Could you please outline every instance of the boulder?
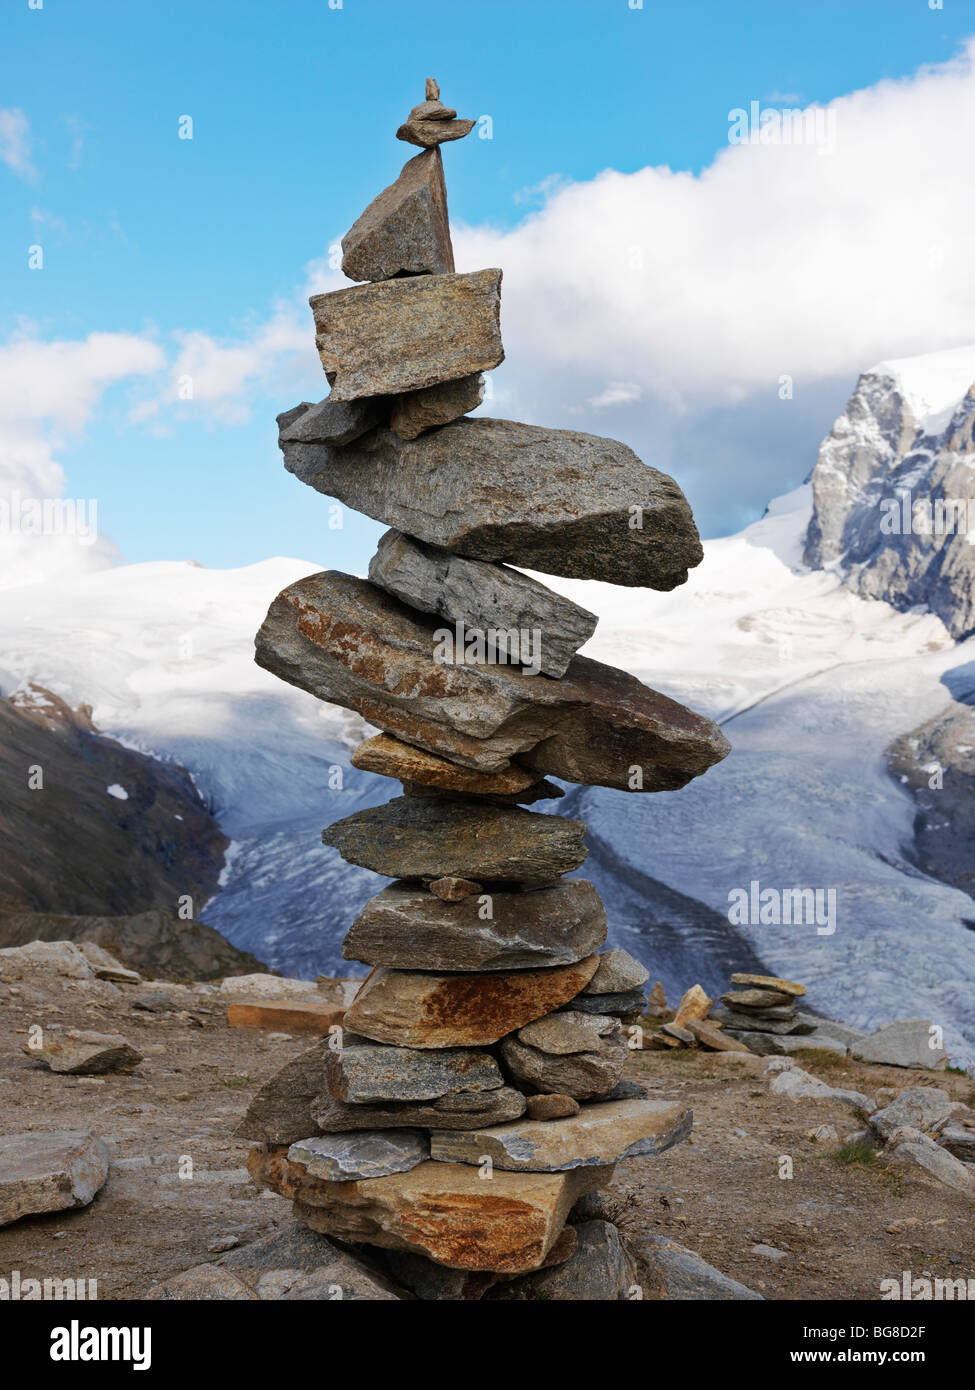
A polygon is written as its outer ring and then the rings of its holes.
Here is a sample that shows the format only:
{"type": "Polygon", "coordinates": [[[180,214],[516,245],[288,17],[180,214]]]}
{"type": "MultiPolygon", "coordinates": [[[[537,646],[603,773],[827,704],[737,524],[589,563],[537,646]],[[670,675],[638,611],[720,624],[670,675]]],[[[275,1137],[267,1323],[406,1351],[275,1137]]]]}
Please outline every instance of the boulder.
{"type": "Polygon", "coordinates": [[[550,1054],[561,1055],[587,1051],[599,1047],[599,1039],[606,1036],[617,1036],[620,1032],[620,1023],[615,1017],[592,1014],[568,1010],[549,1014],[519,1029],[517,1036],[520,1041],[550,1054]]]}
{"type": "MultiPolygon", "coordinates": [[[[242,1120],[235,1131],[237,1137],[278,1145],[288,1145],[317,1132],[318,1126],[312,1112],[313,1103],[320,1097],[325,1081],[326,1057],[334,1056],[324,1039],[292,1060],[264,1084],[251,1101],[242,1120]]],[[[366,1125],[375,1128],[381,1125],[366,1125]]]]}
{"type": "MultiPolygon", "coordinates": [[[[202,1286],[216,1290],[200,1297],[243,1297],[237,1292],[219,1293],[215,1280],[205,1281],[202,1272],[233,1279],[260,1300],[287,1301],[393,1301],[405,1296],[382,1272],[365,1264],[324,1237],[297,1223],[291,1223],[282,1230],[231,1251],[214,1264],[202,1266],[168,1281],[159,1287],[173,1290],[179,1284],[185,1290],[189,1274],[199,1278],[202,1286]]],[[[153,1293],[150,1297],[194,1298],[193,1292],[181,1291],[164,1295],[153,1293]]]]}
{"type": "Polygon", "coordinates": [[[435,893],[401,884],[391,885],[367,902],[342,943],[342,956],[374,965],[438,971],[495,971],[570,964],[593,954],[606,939],[606,914],[594,886],[586,880],[563,879],[549,887],[526,892],[497,891],[445,902],[435,893]]]}
{"type": "Polygon", "coordinates": [[[717,1270],[696,1253],[665,1237],[646,1233],[628,1233],[625,1238],[626,1247],[636,1261],[638,1275],[653,1287],[662,1280],[668,1301],[762,1301],[762,1295],[717,1270]]]}
{"type": "Polygon", "coordinates": [[[416,609],[488,634],[488,645],[505,654],[508,663],[535,664],[540,671],[555,678],[563,676],[577,650],[592,636],[599,618],[533,579],[506,566],[468,558],[425,544],[394,530],[385,533],[369,566],[369,580],[416,609]]]}
{"type": "Polygon", "coordinates": [[[144,1301],[257,1301],[259,1296],[253,1289],[234,1273],[210,1264],[203,1264],[183,1271],[155,1285],[144,1297],[144,1301]]]}
{"type": "Polygon", "coordinates": [[[961,1161],[939,1146],[929,1136],[915,1132],[908,1138],[896,1143],[893,1135],[886,1151],[889,1162],[918,1169],[939,1182],[971,1198],[975,1198],[975,1174],[968,1164],[961,1161]]]}
{"type": "Polygon", "coordinates": [[[438,148],[430,148],[407,161],[395,182],[376,196],[342,239],[342,271],[350,280],[376,282],[394,279],[398,276],[423,274],[440,275],[454,272],[454,260],[449,227],[447,201],[441,156],[438,148]]]}
{"type": "Polygon", "coordinates": [[[550,1120],[527,1118],[499,1126],[467,1131],[432,1135],[430,1153],[433,1160],[479,1165],[487,1157],[496,1168],[508,1171],[563,1171],[584,1166],[613,1164],[626,1158],[659,1154],[687,1137],[692,1127],[693,1112],[674,1102],[642,1099],[590,1104],[580,1108],[578,1114],[550,1120]]]}
{"type": "MultiPolygon", "coordinates": [[[[497,367],[504,357],[500,331],[500,269],[488,269],[470,273],[408,276],[312,296],[309,302],[314,314],[317,346],[323,367],[332,381],[331,399],[337,402],[413,391],[497,367]]],[[[291,444],[287,449],[331,449],[328,445],[291,444]]]]}
{"type": "Polygon", "coordinates": [[[429,1139],[423,1131],[401,1127],[389,1130],[377,1130],[327,1134],[304,1139],[291,1145],[288,1150],[288,1161],[304,1168],[312,1176],[331,1181],[373,1178],[408,1171],[430,1157],[429,1139]]]}
{"type": "Polygon", "coordinates": [[[874,1102],[865,1095],[855,1091],[832,1087],[799,1068],[789,1065],[787,1069],[773,1074],[769,1083],[770,1092],[797,1100],[806,1098],[829,1099],[869,1113],[876,1109],[874,1102]]]}
{"type": "Polygon", "coordinates": [[[328,1089],[334,1098],[352,1103],[435,1100],[457,1092],[491,1091],[503,1086],[504,1081],[496,1060],[490,1053],[466,1048],[446,1048],[433,1051],[371,1044],[364,1041],[350,1044],[348,1040],[341,1050],[330,1054],[326,1064],[331,1081],[328,1089]]]}
{"type": "Polygon", "coordinates": [[[856,1041],[852,1046],[853,1055],[859,1060],[898,1067],[940,1070],[946,1066],[947,1058],[943,1046],[935,1046],[940,1035],[928,1019],[906,1019],[888,1023],[873,1033],[856,1041]]]}
{"type": "Polygon", "coordinates": [[[700,985],[695,984],[685,992],[675,1013],[673,1023],[679,1027],[686,1027],[689,1020],[700,1020],[705,1018],[710,1010],[713,1002],[700,985]]]}
{"type": "Polygon", "coordinates": [[[524,1301],[624,1301],[634,1296],[635,1271],[615,1226],[599,1219],[575,1225],[576,1247],[566,1262],[515,1279],[495,1284],[485,1295],[485,1300],[524,1301]]]}
{"type": "Polygon", "coordinates": [[[513,755],[538,778],[549,774],[578,782],[645,791],[676,789],[726,755],[729,746],[717,726],[619,670],[576,655],[562,680],[543,680],[513,666],[493,664],[488,660],[451,662],[453,643],[449,629],[438,639],[436,621],[408,607],[369,582],[331,571],[300,579],[277,595],[256,638],[256,663],[319,698],[357,711],[364,719],[407,742],[479,772],[505,771],[513,755]]]}
{"type": "Polygon", "coordinates": [[[86,1030],[68,1029],[61,1031],[43,1029],[38,1044],[30,1042],[23,1045],[23,1051],[57,1073],[94,1075],[110,1072],[130,1073],[143,1059],[143,1054],[133,1047],[119,1034],[105,1034],[86,1030]]]}
{"type": "MultiPolygon", "coordinates": [[[[342,448],[293,442],[282,443],[285,467],[305,483],[400,532],[469,558],[504,563],[546,573],[670,591],[687,580],[687,571],[701,562],[703,552],[689,505],[674,479],[644,464],[627,446],[613,440],[569,430],[554,430],[507,420],[482,417],[461,419],[407,442],[383,427],[342,448]]],[[[381,373],[371,374],[368,395],[388,388],[381,373]]],[[[391,285],[422,285],[424,277],[391,285]]]]}
{"type": "Polygon", "coordinates": [[[0,1227],[27,1216],[74,1209],[88,1205],[105,1182],[109,1166],[109,1153],[104,1143],[90,1131],[34,1131],[27,1133],[0,1136],[0,1227]]]}
{"type": "Polygon", "coordinates": [[[480,372],[471,375],[399,395],[395,399],[389,423],[390,429],[402,439],[412,440],[429,429],[450,423],[477,408],[483,400],[485,388],[484,379],[480,372]]]}
{"type": "Polygon", "coordinates": [[[958,1122],[949,1121],[940,1132],[939,1142],[948,1152],[958,1159],[969,1164],[975,1164],[975,1126],[971,1126],[958,1122]]]}
{"type": "Polygon", "coordinates": [[[395,879],[412,878],[433,880],[445,876],[469,876],[483,883],[511,883],[529,887],[544,887],[582,864],[587,854],[582,842],[586,827],[583,822],[516,809],[477,804],[402,797],[335,822],[322,833],[323,842],[338,849],[344,859],[395,879]]]}
{"type": "Polygon", "coordinates": [[[495,1172],[489,1182],[482,1179],[477,1169],[467,1165],[428,1161],[405,1173],[357,1181],[331,1182],[316,1178],[288,1160],[284,1150],[253,1149],[248,1158],[248,1168],[255,1180],[296,1201],[295,1216],[314,1230],[333,1237],[422,1254],[450,1268],[522,1273],[541,1266],[558,1237],[568,1212],[578,1196],[606,1182],[612,1169],[584,1168],[557,1174],[495,1172]]]}
{"type": "MultiPolygon", "coordinates": [[[[475,1047],[495,1042],[525,1024],[548,1013],[580,991],[597,967],[595,956],[569,965],[506,972],[447,974],[374,968],[345,1016],[347,1027],[379,1042],[418,1048],[475,1047]]],[[[550,1086],[543,1089],[561,1090],[569,1088],[550,1086]]]]}
{"type": "Polygon", "coordinates": [[[624,993],[641,988],[649,979],[649,971],[628,952],[620,948],[613,948],[600,955],[597,971],[583,992],[585,994],[611,994],[624,993]]]}
{"type": "Polygon", "coordinates": [[[911,1087],[900,1094],[894,1101],[871,1114],[869,1124],[875,1132],[886,1139],[898,1128],[910,1127],[929,1135],[938,1134],[953,1116],[955,1105],[946,1091],[933,1087],[911,1087]]]}

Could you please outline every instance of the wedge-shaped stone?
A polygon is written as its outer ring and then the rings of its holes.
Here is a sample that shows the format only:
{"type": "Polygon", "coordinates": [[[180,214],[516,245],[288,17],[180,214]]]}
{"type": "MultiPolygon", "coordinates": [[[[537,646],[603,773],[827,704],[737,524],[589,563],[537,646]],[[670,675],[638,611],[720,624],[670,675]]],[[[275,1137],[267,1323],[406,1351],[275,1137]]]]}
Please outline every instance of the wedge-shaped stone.
{"type": "Polygon", "coordinates": [[[288,1152],[289,1161],[305,1168],[310,1175],[332,1181],[381,1177],[410,1170],[429,1157],[429,1140],[424,1132],[404,1127],[400,1129],[363,1131],[357,1133],[322,1135],[304,1139],[291,1145],[288,1152]]]}
{"type": "Polygon", "coordinates": [[[379,807],[366,809],[334,823],[321,833],[323,842],[338,849],[344,859],[395,879],[409,878],[434,880],[446,876],[467,876],[483,883],[510,883],[533,887],[546,886],[581,865],[586,856],[583,822],[513,808],[424,798],[400,797],[379,807]]]}
{"type": "MultiPolygon", "coordinates": [[[[406,442],[388,429],[379,429],[339,451],[326,445],[283,444],[285,467],[312,487],[410,536],[474,559],[503,562],[553,574],[668,590],[686,581],[688,569],[699,564],[704,555],[688,503],[674,479],[641,462],[631,449],[618,441],[573,431],[548,429],[512,421],[480,417],[460,420],[406,442]]],[[[363,395],[390,390],[374,372],[363,395]]],[[[327,298],[373,292],[347,289],[327,298]]],[[[424,277],[390,285],[423,285],[424,277]]]]}
{"type": "Polygon", "coordinates": [[[482,773],[461,766],[437,755],[412,746],[390,735],[381,734],[363,741],[352,754],[351,762],[354,767],[438,791],[447,790],[475,796],[494,796],[515,795],[537,784],[537,774],[513,765],[495,773],[482,773]]]}
{"type": "Polygon", "coordinates": [[[366,1044],[345,1045],[334,1057],[334,1083],[330,1088],[335,1098],[352,1103],[434,1100],[456,1092],[489,1091],[502,1087],[503,1079],[498,1065],[491,1053],[465,1048],[445,1049],[434,1051],[366,1044]]]}
{"type": "Polygon", "coordinates": [[[614,948],[600,955],[598,970],[583,992],[587,994],[609,994],[622,993],[641,988],[649,979],[649,971],[628,952],[621,948],[614,948]]]}
{"type": "Polygon", "coordinates": [[[449,664],[443,642],[436,639],[437,620],[416,612],[367,581],[330,571],[303,578],[282,591],[272,604],[256,639],[256,662],[283,679],[326,700],[357,711],[371,723],[409,743],[480,772],[504,771],[513,757],[540,777],[547,774],[582,783],[646,791],[678,789],[726,755],[730,746],[714,723],[647,687],[627,673],[580,656],[573,657],[564,678],[551,681],[499,664],[449,664]]]}
{"type": "Polygon", "coordinates": [[[479,373],[397,396],[390,417],[390,429],[402,439],[412,440],[427,430],[455,421],[479,406],[483,400],[485,387],[483,375],[479,373]]]}
{"type": "Polygon", "coordinates": [[[394,530],[384,534],[369,567],[369,580],[413,607],[488,634],[491,648],[504,654],[508,663],[519,663],[557,678],[563,676],[576,651],[592,636],[598,621],[597,616],[557,594],[539,582],[508,567],[469,559],[426,545],[394,530]]]}
{"type": "Polygon", "coordinates": [[[390,406],[385,398],[370,398],[354,401],[339,401],[328,397],[317,404],[303,403],[299,406],[277,417],[279,428],[279,445],[288,442],[325,443],[338,447],[350,443],[388,417],[390,406]]]}
{"type": "Polygon", "coordinates": [[[56,1032],[46,1028],[38,1045],[24,1044],[23,1050],[30,1056],[46,1064],[54,1073],[91,1075],[112,1072],[131,1072],[143,1059],[143,1054],[131,1046],[121,1034],[105,1034],[85,1030],[69,1029],[56,1032]]]}
{"type": "Polygon", "coordinates": [[[394,183],[382,191],[369,205],[342,240],[342,272],[354,281],[384,281],[403,275],[453,273],[454,265],[441,154],[437,148],[431,148],[409,160],[394,183]]]}
{"type": "MultiPolygon", "coordinates": [[[[596,956],[571,965],[513,972],[444,974],[376,968],[366,980],[345,1017],[348,1027],[379,1042],[423,1048],[472,1047],[489,1044],[549,1012],[579,991],[596,969],[596,956]]],[[[553,1086],[545,1090],[567,1089],[553,1086]]]]}
{"type": "Polygon", "coordinates": [[[314,296],[310,300],[316,324],[316,343],[325,372],[335,375],[330,399],[339,401],[412,391],[487,370],[499,364],[504,356],[500,331],[500,269],[489,269],[471,273],[410,276],[314,296]]]}
{"type": "MultiPolygon", "coordinates": [[[[321,1095],[326,1076],[326,1058],[334,1058],[327,1041],[323,1040],[295,1057],[265,1083],[253,1098],[235,1133],[239,1137],[275,1145],[288,1145],[316,1132],[317,1124],[312,1112],[313,1105],[321,1095]]],[[[381,1124],[369,1124],[363,1128],[381,1128],[381,1124]]]]}
{"type": "Polygon", "coordinates": [[[284,1150],[256,1150],[248,1156],[248,1168],[255,1180],[296,1201],[295,1214],[305,1224],[325,1235],[423,1254],[450,1268],[494,1270],[506,1273],[526,1272],[542,1265],[563,1228],[569,1210],[578,1197],[609,1180],[612,1168],[582,1168],[564,1173],[495,1173],[489,1182],[482,1179],[477,1169],[468,1165],[427,1161],[406,1173],[360,1181],[330,1182],[312,1177],[302,1167],[290,1163],[284,1150]]]}
{"type": "Polygon", "coordinates": [[[607,930],[605,910],[593,885],[585,880],[572,879],[529,892],[494,891],[483,904],[484,893],[457,901],[441,901],[433,893],[398,884],[389,886],[367,903],[347,934],[342,949],[344,958],[403,969],[447,971],[496,971],[569,964],[589,956],[605,941],[607,930]]]}
{"type": "Polygon", "coordinates": [[[327,1092],[316,1099],[312,1106],[314,1121],[312,1128],[326,1133],[381,1129],[405,1126],[436,1130],[463,1130],[515,1119],[525,1112],[526,1098],[521,1092],[508,1085],[493,1090],[449,1093],[437,1100],[428,1102],[348,1103],[337,1099],[327,1092]]]}
{"type": "Polygon", "coordinates": [[[431,1158],[438,1161],[480,1164],[488,1156],[496,1168],[508,1171],[560,1171],[613,1163],[623,1159],[660,1153],[686,1138],[692,1129],[692,1112],[678,1103],[645,1099],[597,1103],[582,1107],[577,1115],[555,1120],[523,1119],[509,1124],[455,1134],[438,1134],[431,1137],[431,1158]]]}

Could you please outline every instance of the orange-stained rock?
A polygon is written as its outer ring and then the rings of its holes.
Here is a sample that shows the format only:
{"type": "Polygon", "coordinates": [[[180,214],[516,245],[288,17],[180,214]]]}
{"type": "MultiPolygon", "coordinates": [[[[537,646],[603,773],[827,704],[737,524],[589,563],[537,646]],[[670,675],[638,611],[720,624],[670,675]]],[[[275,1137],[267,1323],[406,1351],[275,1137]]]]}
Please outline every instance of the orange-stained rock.
{"type": "Polygon", "coordinates": [[[595,972],[599,958],[594,955],[569,965],[537,969],[443,974],[376,968],[370,973],[344,1018],[346,1028],[380,1042],[419,1048],[441,1048],[489,1044],[558,1008],[579,993],[595,972]]]}
{"type": "Polygon", "coordinates": [[[723,1033],[720,1028],[706,1021],[695,1019],[688,1019],[686,1026],[687,1030],[692,1034],[702,1046],[715,1051],[722,1051],[742,1053],[750,1053],[751,1049],[747,1047],[745,1043],[723,1033]]]}
{"type": "Polygon", "coordinates": [[[354,767],[404,781],[435,788],[479,795],[506,795],[520,792],[539,781],[538,775],[513,765],[495,773],[482,773],[452,763],[446,759],[413,746],[388,734],[380,734],[366,740],[356,748],[350,761],[354,767]]]}
{"type": "Polygon", "coordinates": [[[681,1000],[673,1019],[673,1024],[679,1027],[687,1028],[688,1020],[695,1019],[700,1020],[706,1017],[712,1005],[713,1001],[699,985],[695,985],[686,991],[681,1000]]]}
{"type": "Polygon", "coordinates": [[[342,1023],[345,1010],[327,1002],[307,1001],[299,999],[231,1003],[228,1007],[227,1020],[230,1027],[246,1027],[280,1031],[320,1034],[326,1035],[331,1027],[342,1023]]]}
{"type": "Polygon", "coordinates": [[[451,1268],[516,1273],[534,1270],[545,1264],[562,1231],[567,1214],[578,1197],[610,1182],[613,1166],[582,1167],[566,1173],[514,1173],[495,1170],[490,1178],[481,1178],[479,1168],[464,1164],[425,1162],[406,1173],[355,1181],[331,1182],[309,1176],[302,1166],[290,1163],[283,1148],[251,1150],[246,1166],[255,1180],[295,1201],[295,1217],[321,1234],[421,1254],[451,1268]]]}
{"type": "Polygon", "coordinates": [[[730,977],[732,985],[772,990],[796,997],[800,997],[806,995],[806,987],[801,984],[778,977],[766,976],[744,972],[737,972],[730,977]]]}

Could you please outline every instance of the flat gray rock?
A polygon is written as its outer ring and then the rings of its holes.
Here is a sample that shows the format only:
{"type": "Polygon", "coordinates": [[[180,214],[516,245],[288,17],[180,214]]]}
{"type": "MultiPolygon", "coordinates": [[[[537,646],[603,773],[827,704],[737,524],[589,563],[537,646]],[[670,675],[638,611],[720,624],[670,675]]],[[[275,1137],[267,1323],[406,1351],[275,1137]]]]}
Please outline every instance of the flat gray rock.
{"type": "Polygon", "coordinates": [[[641,990],[650,978],[650,972],[626,950],[621,948],[613,948],[600,955],[596,973],[583,992],[589,995],[627,993],[634,990],[641,990]]]}
{"type": "MultiPolygon", "coordinates": [[[[409,442],[382,428],[339,450],[325,445],[286,443],[283,447],[286,468],[303,482],[402,532],[469,558],[496,561],[559,575],[668,590],[686,581],[688,569],[698,565],[704,555],[688,502],[672,478],[646,465],[623,443],[575,431],[547,429],[512,421],[479,417],[461,419],[409,442]]],[[[412,384],[393,385],[384,370],[374,369],[350,389],[355,396],[415,388],[412,384]]],[[[444,377],[486,369],[483,363],[445,372],[444,377]]],[[[426,276],[388,283],[394,286],[422,284],[426,276]]],[[[336,337],[337,350],[346,351],[345,337],[336,337]]],[[[360,295],[362,290],[347,290],[337,295],[360,295]]]]}
{"type": "Polygon", "coordinates": [[[396,396],[390,418],[390,429],[402,439],[412,440],[427,430],[453,422],[478,407],[483,399],[485,387],[483,374],[475,374],[396,396]]]}
{"type": "Polygon", "coordinates": [[[939,1182],[970,1197],[975,1199],[975,1174],[968,1164],[959,1160],[923,1133],[899,1143],[894,1135],[885,1153],[888,1161],[913,1167],[922,1171],[939,1182]]]}
{"type": "Polygon", "coordinates": [[[409,744],[481,773],[507,770],[512,757],[534,774],[643,792],[678,789],[726,755],[730,747],[716,724],[647,687],[628,673],[576,655],[562,680],[551,680],[491,661],[452,661],[442,622],[410,608],[370,582],[331,571],[300,579],[277,595],[256,638],[256,663],[316,697],[357,711],[369,722],[409,744]]]}
{"type": "Polygon", "coordinates": [[[938,1036],[932,1032],[931,1020],[924,1019],[906,1019],[892,1022],[854,1043],[852,1049],[854,1057],[864,1061],[901,1067],[940,1070],[945,1067],[947,1060],[943,1046],[932,1046],[938,1036]]]}
{"type": "Polygon", "coordinates": [[[969,1164],[975,1164],[975,1128],[964,1124],[950,1121],[940,1132],[939,1141],[942,1146],[956,1158],[969,1164]]]}
{"type": "Polygon", "coordinates": [[[564,1094],[581,1101],[603,1099],[620,1080],[629,1052],[620,1030],[611,1035],[595,1037],[588,1051],[563,1055],[550,1054],[524,1043],[515,1034],[504,1038],[500,1044],[501,1057],[506,1070],[516,1081],[540,1092],[564,1094]]]}
{"type": "Polygon", "coordinates": [[[75,1209],[88,1205],[105,1182],[109,1166],[109,1153],[104,1143],[89,1131],[34,1131],[0,1137],[0,1227],[26,1216],[75,1209]]]}
{"type": "Polygon", "coordinates": [[[318,1098],[313,1106],[315,1128],[326,1133],[405,1126],[436,1130],[458,1130],[473,1129],[518,1118],[525,1112],[525,1095],[508,1085],[491,1091],[452,1093],[432,1102],[369,1104],[352,1104],[341,1101],[326,1093],[318,1098]]]}
{"type": "Polygon", "coordinates": [[[390,404],[386,398],[366,398],[354,401],[340,401],[327,397],[317,404],[304,403],[277,417],[279,428],[279,445],[289,442],[324,443],[337,447],[350,443],[389,417],[390,404]]]}
{"type": "Polygon", "coordinates": [[[638,989],[619,993],[593,995],[583,992],[564,1006],[566,1010],[595,1014],[627,1015],[638,1011],[642,1013],[646,1007],[647,999],[643,990],[638,989]]]}
{"type": "MultiPolygon", "coordinates": [[[[324,370],[332,379],[331,400],[340,401],[413,391],[497,367],[504,357],[500,331],[500,269],[488,269],[467,274],[415,275],[312,296],[310,302],[315,320],[317,345],[324,370]]],[[[329,448],[317,445],[293,445],[289,448],[329,448]]]]}
{"type": "Polygon", "coordinates": [[[599,1046],[599,1038],[618,1034],[620,1030],[619,1020],[614,1017],[571,1011],[550,1013],[518,1030],[517,1036],[520,1041],[549,1054],[562,1055],[588,1051],[599,1046]]]}
{"type": "Polygon", "coordinates": [[[662,1278],[669,1301],[763,1301],[763,1296],[711,1266],[698,1254],[665,1237],[648,1234],[627,1233],[624,1244],[637,1263],[638,1272],[662,1278]]]}
{"type": "Polygon", "coordinates": [[[387,1176],[394,1173],[408,1171],[429,1158],[430,1146],[426,1134],[419,1130],[401,1127],[388,1130],[360,1131],[354,1133],[322,1135],[304,1139],[291,1145],[288,1151],[288,1160],[304,1167],[310,1175],[332,1181],[341,1181],[387,1176]]]}
{"type": "Polygon", "coordinates": [[[338,1099],[352,1103],[434,1100],[451,1093],[495,1090],[503,1085],[503,1078],[495,1058],[488,1052],[462,1048],[428,1050],[362,1043],[343,1047],[334,1064],[333,1094],[338,1099]]]}
{"type": "Polygon", "coordinates": [[[351,280],[378,282],[404,275],[453,273],[455,267],[449,228],[447,201],[441,156],[438,149],[431,148],[407,161],[397,179],[373,200],[342,239],[342,271],[351,280]]]}
{"type": "Polygon", "coordinates": [[[583,822],[521,810],[462,802],[444,802],[434,798],[401,797],[378,807],[366,809],[336,822],[322,832],[323,843],[337,848],[344,859],[395,879],[410,878],[434,880],[446,876],[468,877],[483,883],[517,883],[527,887],[543,887],[581,865],[587,854],[582,842],[586,828],[583,822]]]}
{"type": "Polygon", "coordinates": [[[598,617],[557,594],[535,580],[505,566],[466,558],[419,542],[394,530],[385,533],[369,566],[369,580],[416,609],[495,636],[489,645],[505,653],[510,663],[532,664],[546,675],[562,677],[578,649],[590,638],[597,625],[598,617]]]}
{"type": "Polygon", "coordinates": [[[393,883],[366,903],[342,944],[344,958],[403,969],[490,971],[572,963],[593,954],[606,939],[606,914],[594,885],[582,879],[563,879],[549,887],[527,892],[496,891],[486,895],[481,884],[474,895],[444,901],[433,892],[393,883]]]}
{"type": "Polygon", "coordinates": [[[257,1301],[259,1296],[247,1283],[234,1273],[211,1264],[203,1264],[183,1271],[156,1285],[144,1297],[144,1301],[257,1301]]]}

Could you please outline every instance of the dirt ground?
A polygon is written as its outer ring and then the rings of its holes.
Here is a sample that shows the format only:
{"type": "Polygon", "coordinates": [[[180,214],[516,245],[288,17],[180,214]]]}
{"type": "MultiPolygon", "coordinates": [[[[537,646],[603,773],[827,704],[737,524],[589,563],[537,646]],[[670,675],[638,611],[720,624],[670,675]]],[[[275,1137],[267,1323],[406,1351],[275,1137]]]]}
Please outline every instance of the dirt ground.
{"type": "MultiPolygon", "coordinates": [[[[0,1230],[0,1277],[96,1278],[99,1299],[134,1298],[177,1271],[215,1257],[210,1246],[235,1236],[242,1244],[269,1233],[290,1220],[289,1202],[258,1190],[243,1168],[248,1144],[233,1137],[234,1128],[257,1087],[313,1040],[306,1037],[274,1040],[267,1032],[227,1028],[225,1002],[211,988],[56,981],[26,984],[0,1001],[0,1132],[87,1128],[102,1136],[114,1158],[108,1181],[89,1208],[24,1220],[0,1230]],[[27,1026],[36,1022],[121,1032],[147,1056],[135,1075],[88,1078],[57,1076],[22,1053],[27,1026]],[[146,1012],[133,1007],[136,1000],[164,993],[176,1012],[146,1012]]],[[[683,1101],[695,1111],[693,1138],[660,1157],[623,1162],[607,1195],[621,1228],[668,1236],[770,1299],[878,1299],[881,1281],[910,1269],[915,1277],[975,1278],[975,1203],[945,1187],[874,1164],[843,1164],[833,1156],[837,1146],[805,1137],[816,1125],[833,1124],[841,1139],[864,1124],[846,1105],[768,1095],[766,1082],[746,1066],[704,1052],[635,1052],[627,1073],[657,1096],[683,1101]],[[784,1252],[779,1259],[751,1252],[757,1243],[784,1252]],[[792,1158],[792,1178],[779,1177],[782,1157],[792,1158]]],[[[873,1094],[881,1087],[936,1084],[967,1103],[975,1099],[973,1079],[849,1063],[828,1056],[804,1065],[832,1084],[873,1094]]]]}

